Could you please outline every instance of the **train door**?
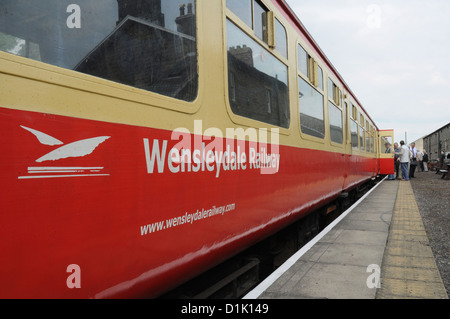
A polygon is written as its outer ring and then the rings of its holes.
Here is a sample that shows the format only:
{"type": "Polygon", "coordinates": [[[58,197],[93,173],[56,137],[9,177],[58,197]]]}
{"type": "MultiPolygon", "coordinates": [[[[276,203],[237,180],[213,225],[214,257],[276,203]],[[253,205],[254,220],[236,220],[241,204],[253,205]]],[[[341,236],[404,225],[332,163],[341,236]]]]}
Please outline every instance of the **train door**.
{"type": "Polygon", "coordinates": [[[380,174],[384,175],[391,174],[395,174],[394,163],[394,148],[393,144],[394,136],[394,130],[383,130],[378,132],[379,134],[379,148],[378,146],[379,154],[379,164],[380,174]]]}

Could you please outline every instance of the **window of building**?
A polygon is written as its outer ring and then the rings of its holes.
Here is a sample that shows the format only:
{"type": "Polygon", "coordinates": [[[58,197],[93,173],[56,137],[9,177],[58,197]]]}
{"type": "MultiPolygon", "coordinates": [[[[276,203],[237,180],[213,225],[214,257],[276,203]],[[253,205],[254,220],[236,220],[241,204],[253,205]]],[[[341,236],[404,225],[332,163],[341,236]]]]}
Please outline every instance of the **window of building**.
{"type": "Polygon", "coordinates": [[[276,58],[267,50],[249,36],[232,22],[227,19],[227,37],[229,84],[230,104],[233,113],[242,116],[281,127],[288,128],[290,123],[289,99],[288,84],[288,67],[276,58]]]}
{"type": "Polygon", "coordinates": [[[300,77],[299,78],[299,95],[300,117],[301,129],[302,133],[310,135],[316,137],[320,138],[324,138],[325,133],[324,116],[324,99],[323,95],[319,93],[316,89],[300,77]]]}
{"type": "Polygon", "coordinates": [[[230,94],[230,99],[232,102],[236,102],[236,89],[235,74],[232,72],[230,72],[229,75],[229,83],[230,81],[229,88],[230,91],[229,96],[230,94]]]}
{"type": "Polygon", "coordinates": [[[343,144],[343,126],[342,111],[336,106],[333,103],[329,102],[329,110],[330,132],[330,137],[332,142],[343,144]]]}
{"type": "Polygon", "coordinates": [[[39,0],[35,1],[1,1],[0,20],[0,50],[91,75],[186,101],[192,101],[197,97],[198,85],[196,27],[196,11],[195,0],[185,5],[186,1],[179,0],[163,1],[105,0],[99,1],[79,0],[72,4],[68,1],[52,0],[39,0]]]}
{"type": "Polygon", "coordinates": [[[272,102],[271,89],[266,89],[266,100],[267,108],[267,112],[269,115],[272,111],[272,105],[271,107],[272,102]]]}

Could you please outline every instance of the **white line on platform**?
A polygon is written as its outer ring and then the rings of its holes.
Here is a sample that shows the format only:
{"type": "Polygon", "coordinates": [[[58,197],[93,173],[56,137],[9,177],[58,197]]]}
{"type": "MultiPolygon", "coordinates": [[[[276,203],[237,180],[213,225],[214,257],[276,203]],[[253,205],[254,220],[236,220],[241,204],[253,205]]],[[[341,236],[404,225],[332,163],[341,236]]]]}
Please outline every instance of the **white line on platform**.
{"type": "Polygon", "coordinates": [[[292,256],[283,264],[278,268],[268,277],[256,287],[246,295],[242,299],[256,299],[274,283],[278,279],[297,262],[300,258],[332,229],[344,218],[356,207],[384,181],[388,176],[384,179],[374,187],[361,198],[347,210],[343,213],[334,221],[329,225],[296,253],[292,256]]]}

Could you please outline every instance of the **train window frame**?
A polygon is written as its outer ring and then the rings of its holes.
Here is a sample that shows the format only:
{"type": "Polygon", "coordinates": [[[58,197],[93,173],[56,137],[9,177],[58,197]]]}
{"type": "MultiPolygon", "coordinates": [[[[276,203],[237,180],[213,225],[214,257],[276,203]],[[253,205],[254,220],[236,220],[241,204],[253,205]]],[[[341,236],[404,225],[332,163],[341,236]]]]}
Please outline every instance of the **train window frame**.
{"type": "Polygon", "coordinates": [[[260,6],[265,7],[267,15],[267,19],[270,20],[267,31],[265,35],[266,38],[262,39],[256,35],[254,26],[246,23],[233,11],[227,5],[228,0],[223,2],[223,8],[225,17],[223,27],[226,28],[226,20],[229,19],[241,29],[245,32],[261,45],[265,47],[270,53],[280,60],[286,65],[290,68],[290,63],[288,58],[289,52],[289,36],[286,29],[285,24],[287,23],[283,23],[281,17],[277,17],[270,4],[267,4],[266,1],[260,0],[248,0],[252,3],[251,5],[252,21],[254,20],[253,15],[253,10],[254,2],[258,2],[260,6]],[[278,20],[285,30],[287,47],[287,53],[285,57],[277,48],[276,44],[277,40],[276,31],[276,20],[278,20]],[[270,36],[269,33],[274,33],[270,36]]]}
{"type": "Polygon", "coordinates": [[[0,59],[7,64],[14,65],[19,64],[23,67],[13,72],[18,76],[25,77],[32,80],[43,81],[53,85],[110,97],[144,105],[151,107],[188,114],[194,114],[198,112],[201,107],[200,101],[205,92],[204,85],[204,81],[201,79],[204,72],[204,62],[202,56],[204,56],[203,41],[201,37],[204,27],[202,10],[197,10],[198,2],[194,0],[195,4],[196,44],[197,66],[197,74],[198,80],[196,97],[190,101],[184,100],[154,92],[141,88],[100,77],[80,72],[53,64],[32,59],[0,50],[0,59]]]}
{"type": "Polygon", "coordinates": [[[323,93],[324,93],[324,73],[323,69],[315,57],[309,53],[309,51],[305,49],[306,46],[299,42],[297,45],[297,72],[314,87],[323,93]]]}
{"type": "Polygon", "coordinates": [[[330,139],[331,145],[342,146],[343,146],[345,137],[344,136],[344,118],[343,120],[344,113],[342,109],[331,101],[329,99],[328,104],[328,118],[330,139]],[[332,113],[334,112],[336,111],[340,112],[340,132],[341,134],[340,139],[342,140],[334,140],[335,136],[333,136],[333,134],[332,125],[335,118],[332,113]]]}
{"type": "MultiPolygon", "coordinates": [[[[300,80],[302,80],[318,93],[322,96],[323,112],[323,120],[324,130],[323,137],[316,136],[303,132],[302,127],[302,119],[301,104],[299,98],[297,102],[299,121],[298,129],[301,139],[311,141],[316,143],[325,144],[327,141],[327,112],[328,108],[326,104],[326,94],[324,85],[325,71],[309,51],[307,45],[298,39],[296,45],[296,55],[297,85],[298,89],[300,85],[300,80]],[[301,69],[300,55],[303,52],[306,57],[304,67],[306,64],[306,73],[303,67],[301,69]],[[319,78],[319,67],[321,71],[322,81],[320,81],[319,78]],[[322,87],[318,84],[322,82],[322,87]]],[[[296,91],[300,94],[299,90],[296,91]]]]}
{"type": "Polygon", "coordinates": [[[225,7],[232,12],[243,22],[249,27],[253,30],[254,29],[253,8],[253,0],[226,0],[225,3],[225,7]],[[233,10],[233,5],[235,5],[236,4],[244,4],[246,10],[233,10]],[[249,8],[246,7],[249,6],[249,8]]]}
{"type": "Polygon", "coordinates": [[[256,0],[252,0],[252,7],[253,29],[256,37],[264,42],[269,45],[269,39],[268,34],[269,30],[268,13],[270,11],[267,7],[262,1],[256,0]]]}
{"type": "MultiPolygon", "coordinates": [[[[269,48],[267,44],[253,34],[255,33],[251,30],[230,10],[226,7],[225,14],[224,25],[226,44],[224,47],[225,69],[224,76],[225,74],[225,92],[228,96],[226,99],[226,108],[231,121],[238,125],[241,125],[249,127],[262,127],[279,129],[279,133],[285,135],[291,135],[290,131],[292,123],[292,114],[289,101],[290,97],[289,90],[290,90],[289,67],[288,63],[285,62],[286,59],[280,58],[281,54],[269,48]],[[230,91],[229,82],[230,78],[229,74],[228,43],[228,23],[232,25],[256,45],[260,46],[266,54],[265,61],[269,56],[286,68],[287,103],[287,113],[288,125],[286,126],[277,125],[264,121],[234,112],[229,96],[230,96],[230,91]]],[[[266,113],[271,115],[274,111],[272,103],[270,106],[270,111],[266,113]]],[[[262,86],[261,89],[264,89],[264,97],[266,97],[267,86],[262,86]]],[[[266,110],[269,110],[269,105],[265,102],[266,110]]]]}
{"type": "Polygon", "coordinates": [[[342,92],[339,86],[337,85],[335,80],[334,80],[330,77],[328,77],[327,94],[329,100],[333,102],[336,106],[342,106],[342,92]]]}
{"type": "Polygon", "coordinates": [[[353,119],[351,119],[350,130],[350,139],[353,151],[354,150],[359,150],[359,126],[357,122],[353,119]],[[356,138],[356,143],[354,143],[354,138],[356,138]],[[353,134],[356,132],[356,135],[353,134]],[[353,129],[357,128],[356,129],[356,130],[353,129]]]}
{"type": "Polygon", "coordinates": [[[310,76],[309,75],[311,71],[310,70],[310,64],[309,62],[310,56],[306,50],[305,50],[301,44],[297,44],[297,71],[300,73],[309,80],[310,80],[310,76]]]}
{"type": "Polygon", "coordinates": [[[318,86],[323,92],[324,90],[324,80],[323,82],[324,74],[323,69],[319,66],[321,65],[317,65],[318,71],[318,86]]]}
{"type": "Polygon", "coordinates": [[[320,143],[325,144],[327,134],[326,121],[326,112],[325,99],[323,93],[318,90],[308,81],[299,73],[297,77],[298,81],[298,109],[299,123],[298,127],[300,135],[302,139],[320,143]],[[302,81],[323,98],[321,99],[322,103],[322,112],[323,132],[323,137],[316,136],[303,131],[302,126],[302,121],[303,123],[302,117],[304,117],[306,113],[302,113],[302,105],[300,101],[301,96],[300,87],[301,81],[302,81]]]}
{"type": "Polygon", "coordinates": [[[365,152],[365,131],[363,126],[359,125],[359,149],[361,152],[365,152]]]}
{"type": "Polygon", "coordinates": [[[279,19],[275,17],[274,19],[275,21],[275,50],[279,52],[281,55],[287,59],[289,58],[288,54],[288,46],[289,48],[288,42],[288,38],[287,31],[285,27],[279,19]],[[283,39],[282,43],[281,44],[281,50],[280,47],[280,43],[279,39],[283,39]]]}
{"type": "Polygon", "coordinates": [[[358,122],[358,111],[357,106],[352,103],[351,102],[352,110],[352,119],[356,122],[358,122]]]}
{"type": "Polygon", "coordinates": [[[374,148],[374,133],[375,132],[371,131],[370,142],[370,153],[374,154],[375,153],[374,148]]]}
{"type": "Polygon", "coordinates": [[[369,131],[365,130],[366,133],[365,138],[365,147],[366,145],[365,151],[368,153],[370,153],[370,137],[371,133],[369,131]]]}
{"type": "MultiPolygon", "coordinates": [[[[250,2],[250,6],[247,5],[247,10],[250,10],[250,18],[251,22],[246,21],[247,17],[243,19],[242,12],[233,10],[232,5],[228,5],[228,1],[231,3],[245,3],[241,0],[226,0],[224,4],[227,18],[231,19],[248,33],[252,35],[256,39],[266,44],[271,50],[275,49],[276,35],[276,23],[277,19],[286,32],[284,25],[274,16],[274,13],[264,1],[260,0],[245,0],[245,2],[250,2]],[[258,18],[260,14],[261,19],[258,18]],[[244,22],[241,25],[240,22],[244,22]]],[[[287,60],[287,53],[285,57],[281,51],[277,52],[287,60]]],[[[286,33],[286,43],[288,43],[287,32],[286,33]]]]}

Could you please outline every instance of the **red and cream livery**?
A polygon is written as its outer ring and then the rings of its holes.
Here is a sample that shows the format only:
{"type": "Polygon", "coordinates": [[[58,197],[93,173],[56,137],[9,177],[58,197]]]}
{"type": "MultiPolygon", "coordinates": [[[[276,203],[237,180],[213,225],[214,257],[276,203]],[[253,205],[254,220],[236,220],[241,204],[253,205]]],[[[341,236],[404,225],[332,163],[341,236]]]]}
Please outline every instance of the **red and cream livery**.
{"type": "Polygon", "coordinates": [[[391,172],[392,154],[384,154],[384,142],[392,139],[391,131],[380,131],[332,65],[283,0],[227,1],[132,0],[72,1],[49,0],[30,3],[0,0],[0,148],[0,221],[1,233],[0,298],[112,298],[155,297],[214,266],[376,176],[391,172]]]}

